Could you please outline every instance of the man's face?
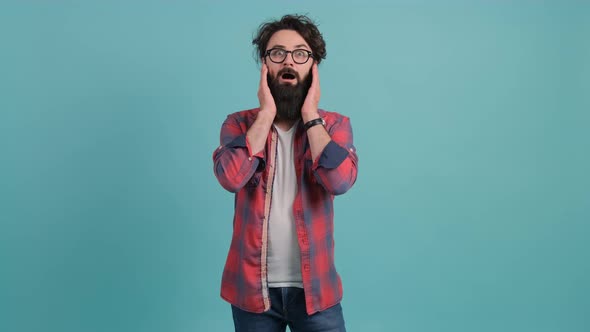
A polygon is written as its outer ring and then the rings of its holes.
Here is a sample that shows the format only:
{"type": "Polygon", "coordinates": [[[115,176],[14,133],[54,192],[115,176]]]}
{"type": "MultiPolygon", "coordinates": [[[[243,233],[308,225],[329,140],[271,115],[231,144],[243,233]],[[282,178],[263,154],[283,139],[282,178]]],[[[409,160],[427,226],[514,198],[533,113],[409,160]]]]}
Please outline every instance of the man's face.
{"type": "MultiPolygon", "coordinates": [[[[305,64],[298,64],[293,60],[292,53],[288,53],[285,59],[282,63],[276,63],[272,61],[268,55],[264,60],[267,65],[269,70],[269,74],[272,79],[278,79],[279,84],[286,84],[295,85],[303,81],[310,72],[313,62],[313,58],[310,58],[305,64]],[[290,72],[296,73],[298,77],[294,79],[286,75],[282,78],[282,74],[290,72]]],[[[291,30],[279,30],[271,36],[266,48],[267,51],[275,48],[279,48],[288,51],[292,51],[297,49],[301,49],[311,51],[311,49],[307,43],[298,32],[291,30]]]]}
{"type": "MultiPolygon", "coordinates": [[[[277,107],[277,115],[279,119],[296,120],[300,118],[300,111],[310,86],[312,78],[310,72],[313,62],[313,58],[302,64],[296,62],[301,62],[301,55],[306,53],[298,52],[294,58],[300,61],[295,61],[291,53],[287,53],[284,61],[277,63],[272,61],[269,55],[263,59],[268,67],[268,76],[267,81],[277,107]]],[[[266,49],[267,51],[273,49],[281,49],[286,51],[301,50],[311,51],[311,49],[302,37],[296,31],[290,30],[279,30],[271,36],[266,49]]]]}

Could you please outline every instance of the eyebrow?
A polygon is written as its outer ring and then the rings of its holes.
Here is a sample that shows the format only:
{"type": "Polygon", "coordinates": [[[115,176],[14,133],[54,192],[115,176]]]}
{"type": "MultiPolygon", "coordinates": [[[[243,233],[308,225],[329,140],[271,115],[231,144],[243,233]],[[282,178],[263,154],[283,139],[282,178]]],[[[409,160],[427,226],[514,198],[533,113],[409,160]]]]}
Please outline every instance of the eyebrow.
{"type": "MultiPolygon", "coordinates": [[[[294,48],[297,49],[302,48],[309,49],[307,45],[303,44],[298,44],[300,45],[295,45],[294,48]]],[[[281,48],[285,49],[287,48],[283,45],[275,45],[272,47],[270,48],[281,48]]]]}

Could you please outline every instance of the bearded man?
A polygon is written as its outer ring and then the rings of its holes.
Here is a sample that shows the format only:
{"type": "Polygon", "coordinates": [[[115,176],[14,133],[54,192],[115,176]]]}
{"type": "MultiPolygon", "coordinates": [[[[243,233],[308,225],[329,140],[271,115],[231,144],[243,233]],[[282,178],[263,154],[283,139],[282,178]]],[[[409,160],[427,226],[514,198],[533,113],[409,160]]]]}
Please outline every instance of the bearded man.
{"type": "Polygon", "coordinates": [[[343,292],[341,279],[335,268],[333,198],[348,191],[356,181],[358,161],[349,118],[338,113],[319,109],[320,85],[318,66],[326,56],[325,42],[317,27],[308,17],[299,15],[286,15],[279,20],[262,23],[253,41],[261,66],[258,94],[259,107],[229,114],[221,126],[220,145],[213,153],[214,173],[222,187],[235,194],[232,239],[221,281],[221,297],[230,303],[236,331],[285,331],[287,326],[293,331],[345,331],[341,301],[343,292]]]}

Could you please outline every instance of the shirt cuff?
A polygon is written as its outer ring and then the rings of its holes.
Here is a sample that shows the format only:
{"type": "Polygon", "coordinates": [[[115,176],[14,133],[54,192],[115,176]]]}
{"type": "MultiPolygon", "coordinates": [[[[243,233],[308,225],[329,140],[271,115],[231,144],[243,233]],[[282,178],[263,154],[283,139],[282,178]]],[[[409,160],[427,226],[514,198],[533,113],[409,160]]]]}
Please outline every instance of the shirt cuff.
{"type": "Polygon", "coordinates": [[[227,147],[233,148],[240,147],[246,148],[248,152],[248,157],[255,157],[259,159],[259,163],[256,172],[259,172],[265,169],[266,164],[265,159],[264,150],[262,150],[256,154],[253,155],[250,145],[245,134],[237,137],[233,140],[227,144],[227,147]]]}
{"type": "Polygon", "coordinates": [[[332,169],[336,168],[345,160],[348,155],[348,150],[347,150],[331,140],[324,148],[321,154],[316,160],[313,165],[312,169],[316,170],[319,166],[327,169],[332,169]]]}

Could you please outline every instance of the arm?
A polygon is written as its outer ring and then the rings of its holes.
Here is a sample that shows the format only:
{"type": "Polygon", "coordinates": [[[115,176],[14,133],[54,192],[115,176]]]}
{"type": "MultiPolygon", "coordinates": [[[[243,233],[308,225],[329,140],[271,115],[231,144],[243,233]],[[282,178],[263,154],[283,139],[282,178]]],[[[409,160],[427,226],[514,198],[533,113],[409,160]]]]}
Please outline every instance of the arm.
{"type": "Polygon", "coordinates": [[[256,171],[262,171],[265,166],[264,148],[268,134],[276,113],[276,107],[267,83],[267,75],[268,69],[264,63],[261,69],[261,75],[258,93],[260,104],[260,110],[254,123],[247,129],[243,129],[236,114],[228,116],[222,126],[220,136],[221,145],[216,150],[213,155],[214,163],[214,172],[221,185],[230,192],[237,192],[243,187],[256,171]]]}
{"type": "MultiPolygon", "coordinates": [[[[325,190],[334,195],[342,194],[349,190],[356,180],[358,158],[353,143],[353,137],[349,119],[346,117],[340,117],[336,123],[332,125],[329,133],[323,126],[317,125],[310,128],[307,132],[313,163],[312,169],[317,180],[323,186],[325,190]]],[[[305,123],[319,117],[318,107],[320,96],[319,72],[315,63],[312,68],[313,78],[310,88],[302,109],[302,118],[305,123]]]]}
{"type": "MultiPolygon", "coordinates": [[[[317,180],[327,191],[334,195],[342,194],[349,190],[355,182],[357,177],[358,161],[358,157],[353,142],[353,136],[349,118],[343,116],[339,122],[335,123],[330,129],[329,135],[330,139],[318,156],[314,158],[312,169],[317,180]]],[[[322,130],[327,133],[323,126],[314,126],[308,130],[310,131],[316,127],[318,127],[317,131],[322,130]]]]}
{"type": "Polygon", "coordinates": [[[265,146],[267,137],[276,115],[276,106],[269,87],[267,81],[268,68],[265,63],[262,64],[260,82],[258,92],[258,97],[260,104],[260,110],[252,126],[248,129],[247,136],[247,140],[251,147],[253,154],[256,154],[263,150],[265,146]]]}
{"type": "Polygon", "coordinates": [[[251,150],[246,138],[246,134],[239,124],[235,114],[227,117],[221,128],[220,139],[221,145],[213,152],[214,169],[214,173],[222,187],[231,192],[237,192],[245,185],[255,172],[264,156],[262,152],[255,157],[252,155],[251,150]]]}

